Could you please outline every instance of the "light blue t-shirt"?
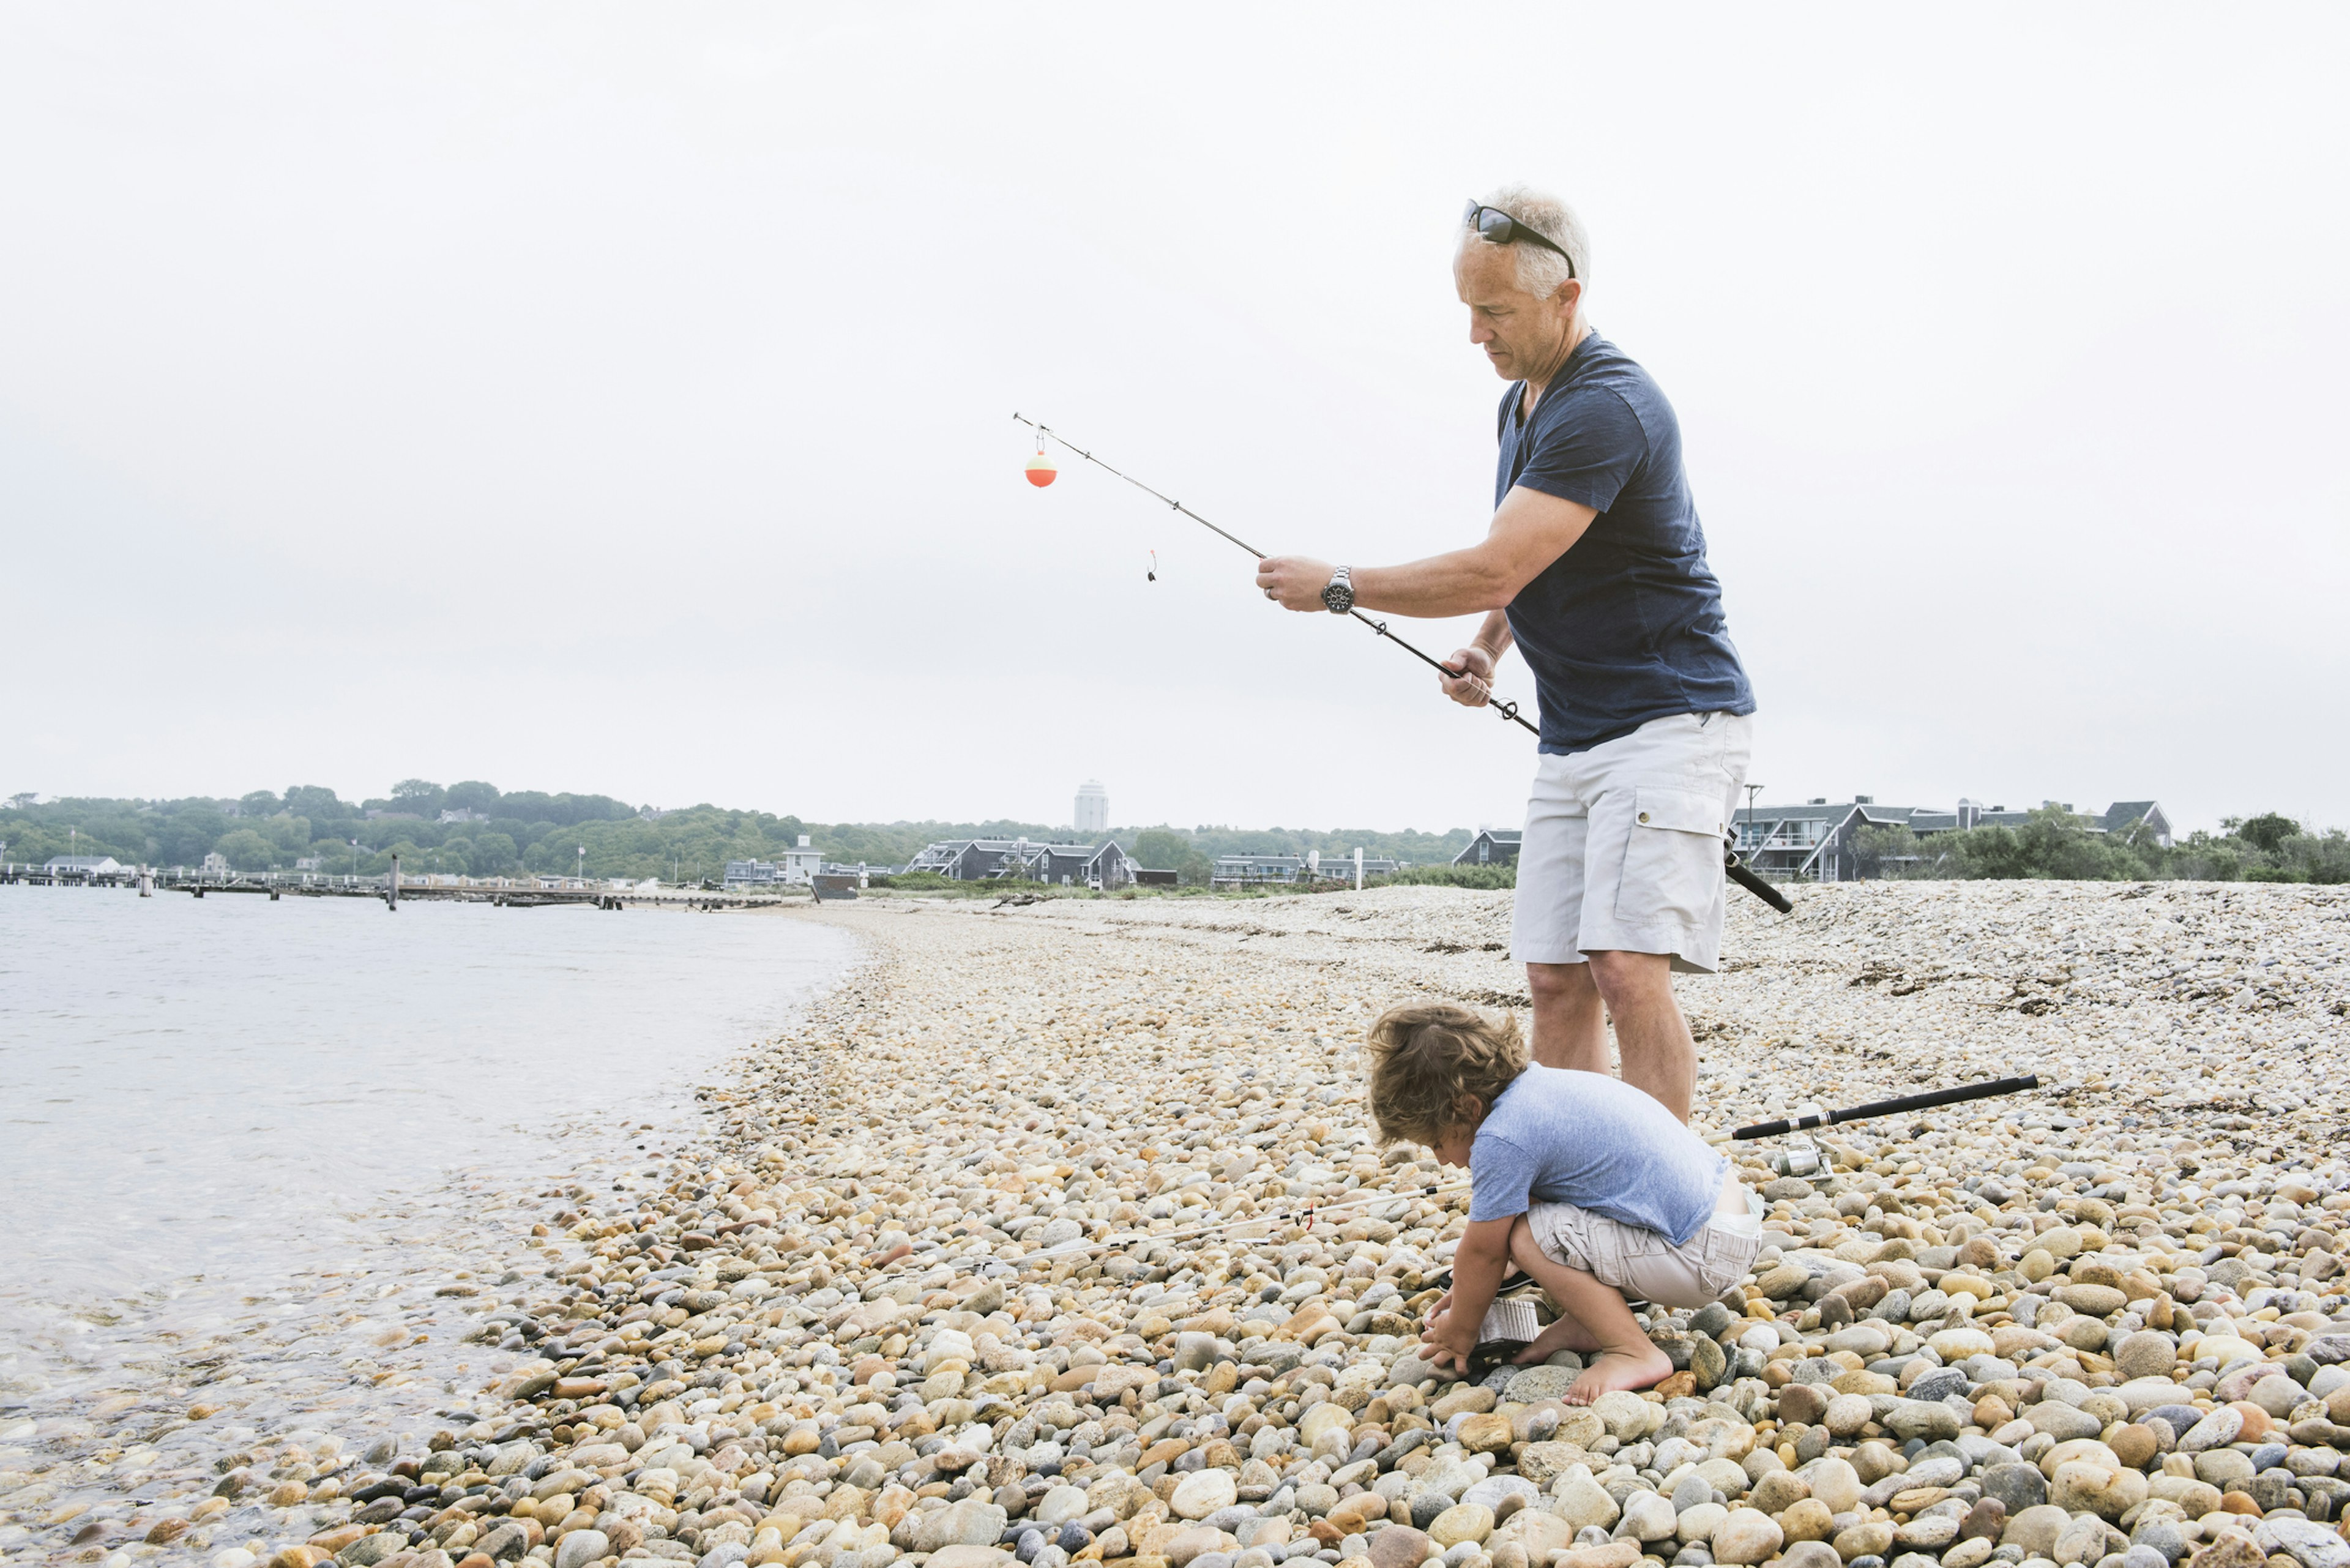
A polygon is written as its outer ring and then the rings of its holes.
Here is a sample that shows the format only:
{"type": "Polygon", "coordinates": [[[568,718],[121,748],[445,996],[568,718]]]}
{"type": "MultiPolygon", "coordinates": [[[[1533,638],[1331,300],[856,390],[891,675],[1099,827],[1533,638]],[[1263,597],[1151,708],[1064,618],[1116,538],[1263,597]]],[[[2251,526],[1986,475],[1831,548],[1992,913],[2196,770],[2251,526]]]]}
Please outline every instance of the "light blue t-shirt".
{"type": "Polygon", "coordinates": [[[1498,1097],[1476,1134],[1471,1149],[1471,1222],[1508,1218],[1525,1212],[1533,1201],[1563,1202],[1662,1234],[1677,1246],[1688,1241],[1711,1220],[1718,1204],[1729,1163],[1653,1097],[1607,1075],[1531,1065],[1498,1097]]]}

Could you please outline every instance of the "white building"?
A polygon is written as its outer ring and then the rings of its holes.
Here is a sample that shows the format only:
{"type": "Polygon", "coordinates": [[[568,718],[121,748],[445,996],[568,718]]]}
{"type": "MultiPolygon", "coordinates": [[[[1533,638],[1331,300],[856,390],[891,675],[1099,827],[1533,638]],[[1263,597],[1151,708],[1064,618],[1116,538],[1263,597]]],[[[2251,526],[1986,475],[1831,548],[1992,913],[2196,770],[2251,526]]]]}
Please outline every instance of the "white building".
{"type": "Polygon", "coordinates": [[[1075,803],[1075,828],[1080,836],[1099,834],[1107,831],[1108,821],[1108,808],[1106,788],[1097,781],[1087,781],[1078,789],[1075,803]]]}
{"type": "Polygon", "coordinates": [[[821,867],[821,855],[810,846],[810,836],[800,835],[795,848],[785,850],[776,862],[752,861],[727,861],[724,876],[724,884],[729,888],[785,884],[809,886],[821,867]]]}
{"type": "Polygon", "coordinates": [[[810,836],[799,835],[796,848],[785,851],[781,859],[781,881],[805,886],[811,884],[814,876],[821,870],[821,855],[812,848],[810,836]]]}
{"type": "Polygon", "coordinates": [[[44,870],[53,875],[81,876],[106,875],[116,873],[124,869],[112,856],[63,856],[51,857],[44,866],[44,870]]]}

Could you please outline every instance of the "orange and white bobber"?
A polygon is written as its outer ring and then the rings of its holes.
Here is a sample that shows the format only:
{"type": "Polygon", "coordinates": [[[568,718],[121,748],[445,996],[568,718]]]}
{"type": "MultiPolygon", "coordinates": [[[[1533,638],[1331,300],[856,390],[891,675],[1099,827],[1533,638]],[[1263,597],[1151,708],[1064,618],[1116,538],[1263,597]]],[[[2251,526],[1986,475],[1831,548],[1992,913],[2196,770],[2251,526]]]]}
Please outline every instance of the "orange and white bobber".
{"type": "Polygon", "coordinates": [[[1035,452],[1026,465],[1024,473],[1030,483],[1040,488],[1050,485],[1057,475],[1057,467],[1045,452],[1043,441],[1040,436],[1035,452]]]}

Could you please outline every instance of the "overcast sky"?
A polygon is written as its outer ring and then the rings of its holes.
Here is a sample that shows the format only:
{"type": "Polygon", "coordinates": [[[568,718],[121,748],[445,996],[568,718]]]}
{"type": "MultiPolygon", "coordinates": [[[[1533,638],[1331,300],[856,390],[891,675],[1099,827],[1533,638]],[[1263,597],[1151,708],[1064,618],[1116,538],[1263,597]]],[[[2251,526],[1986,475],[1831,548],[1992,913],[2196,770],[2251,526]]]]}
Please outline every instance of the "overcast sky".
{"type": "Polygon", "coordinates": [[[0,16],[0,650],[9,673],[0,792],[165,795],[322,783],[358,797],[410,774],[854,819],[1066,819],[1079,781],[1104,780],[1116,822],[1440,828],[1517,821],[1534,757],[1523,732],[1440,701],[1414,665],[1355,625],[1271,610],[1239,552],[1096,472],[1032,490],[1017,408],[1270,549],[1384,563],[1473,541],[1490,515],[1496,380],[1467,339],[1448,264],[1462,199],[1513,178],[1565,193],[1594,236],[1589,314],[1673,399],[1731,627],[1761,698],[1753,772],[1768,800],[1867,793],[1894,803],[2161,800],[2189,825],[2270,806],[2350,824],[2345,645],[2350,14],[2336,7],[1595,8],[1266,7],[858,7],[848,20],[778,5],[239,6],[12,5],[0,16]]]}

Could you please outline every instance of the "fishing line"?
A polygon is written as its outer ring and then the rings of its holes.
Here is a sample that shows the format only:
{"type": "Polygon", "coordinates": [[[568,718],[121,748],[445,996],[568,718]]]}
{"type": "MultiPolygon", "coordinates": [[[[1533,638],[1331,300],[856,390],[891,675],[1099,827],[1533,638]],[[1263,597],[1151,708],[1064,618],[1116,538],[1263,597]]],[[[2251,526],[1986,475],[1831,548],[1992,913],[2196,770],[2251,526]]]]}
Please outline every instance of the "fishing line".
{"type": "MultiPolygon", "coordinates": [[[[1179,502],[1118,469],[1040,423],[1015,413],[1014,420],[1036,431],[1041,443],[1045,438],[1140,490],[1247,552],[1253,559],[1263,560],[1268,555],[1197,514],[1179,502]]],[[[1451,669],[1391,631],[1386,622],[1373,618],[1357,608],[1348,610],[1350,616],[1449,679],[1461,679],[1464,672],[1451,669]]],[[[1517,703],[1494,700],[1487,683],[1477,680],[1478,688],[1486,692],[1491,709],[1505,721],[1513,722],[1539,737],[1538,728],[1521,714],[1517,703]]]]}
{"type": "MultiPolygon", "coordinates": [[[[1040,487],[1051,483],[1057,472],[1044,451],[1046,439],[1149,495],[1248,553],[1255,560],[1266,559],[1267,555],[1172,498],[1107,462],[1038,422],[1014,412],[1012,418],[1037,432],[1037,449],[1026,470],[1030,481],[1040,487]]],[[[1522,714],[1516,702],[1496,701],[1488,683],[1447,666],[1392,632],[1387,623],[1352,608],[1347,614],[1448,679],[1471,679],[1488,698],[1487,706],[1506,722],[1513,722],[1539,738],[1539,728],[1522,714]]],[[[1732,844],[1725,840],[1724,868],[1728,877],[1782,913],[1793,913],[1793,905],[1782,892],[1747,867],[1732,844]]]]}

